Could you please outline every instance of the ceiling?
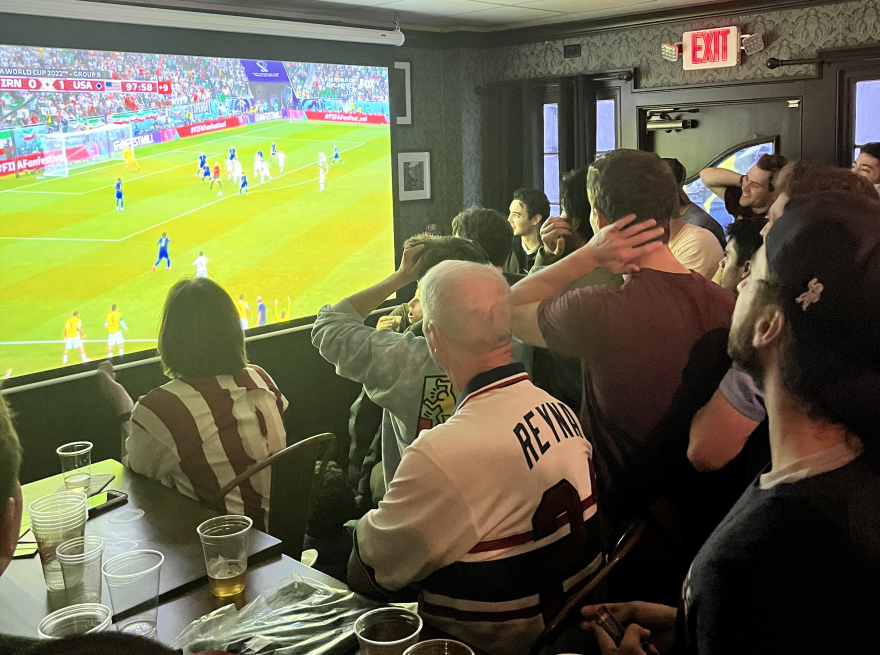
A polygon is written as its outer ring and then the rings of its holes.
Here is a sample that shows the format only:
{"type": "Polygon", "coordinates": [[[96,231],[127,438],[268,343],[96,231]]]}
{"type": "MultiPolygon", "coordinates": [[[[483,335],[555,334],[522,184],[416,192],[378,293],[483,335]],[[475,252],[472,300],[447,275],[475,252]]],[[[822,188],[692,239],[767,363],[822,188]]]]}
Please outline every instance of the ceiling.
{"type": "Polygon", "coordinates": [[[713,5],[730,0],[250,0],[246,2],[239,0],[97,0],[167,8],[218,11],[292,20],[305,20],[369,26],[390,27],[399,16],[401,28],[441,32],[490,32],[575,21],[640,14],[679,8],[713,5]]]}

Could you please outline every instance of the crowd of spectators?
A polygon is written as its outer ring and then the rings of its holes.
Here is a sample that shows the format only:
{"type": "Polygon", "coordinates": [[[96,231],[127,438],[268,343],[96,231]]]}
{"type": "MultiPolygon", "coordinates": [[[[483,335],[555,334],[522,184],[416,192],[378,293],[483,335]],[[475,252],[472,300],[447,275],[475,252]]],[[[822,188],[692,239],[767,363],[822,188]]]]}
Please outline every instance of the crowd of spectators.
{"type": "MultiPolygon", "coordinates": [[[[493,655],[523,655],[576,592],[601,569],[619,536],[644,523],[640,541],[579,610],[583,623],[563,633],[566,652],[601,652],[605,655],[871,652],[880,600],[880,431],[880,201],[867,154],[851,171],[772,155],[738,178],[709,169],[702,176],[725,196],[733,217],[722,254],[716,234],[681,196],[679,164],[642,151],[614,150],[563,178],[560,217],[550,217],[546,195],[532,188],[514,191],[507,217],[494,209],[470,207],[453,219],[454,236],[417,235],[406,241],[398,269],[386,279],[320,310],[312,330],[312,343],[340,374],[364,386],[352,414],[351,447],[327,481],[319,532],[341,535],[343,561],[318,563],[346,573],[351,588],[383,600],[414,586],[426,622],[493,655]],[[691,250],[676,252],[674,236],[687,225],[704,232],[690,239],[702,262],[716,256],[715,270],[690,268],[691,250]],[[389,295],[416,284],[415,296],[372,327],[366,321],[389,295]],[[623,635],[610,635],[609,610],[623,626],[623,635]],[[351,535],[340,526],[360,515],[351,535]]],[[[224,290],[206,278],[175,284],[163,309],[158,350],[170,382],[134,402],[104,364],[99,377],[121,420],[128,465],[191,497],[206,502],[221,480],[283,448],[286,401],[267,372],[248,364],[236,308],[224,290]]],[[[19,448],[7,438],[0,493],[11,500],[0,521],[0,534],[16,534],[21,495],[15,482],[19,448]]],[[[258,481],[227,501],[227,509],[265,521],[269,490],[258,481]]]]}
{"type": "Polygon", "coordinates": [[[388,68],[334,64],[293,63],[285,63],[289,77],[295,88],[298,98],[302,101],[308,99],[338,99],[344,103],[359,102],[388,102],[389,95],[388,78],[388,68]]]}
{"type": "Polygon", "coordinates": [[[173,91],[169,96],[149,94],[41,92],[33,95],[4,90],[0,97],[0,127],[31,125],[42,123],[66,124],[91,118],[103,118],[110,114],[150,109],[170,111],[174,107],[215,100],[225,103],[227,98],[252,98],[243,66],[238,59],[76,50],[70,49],[5,46],[0,49],[0,68],[25,69],[46,69],[56,71],[88,71],[101,73],[102,79],[171,81],[173,91]]]}

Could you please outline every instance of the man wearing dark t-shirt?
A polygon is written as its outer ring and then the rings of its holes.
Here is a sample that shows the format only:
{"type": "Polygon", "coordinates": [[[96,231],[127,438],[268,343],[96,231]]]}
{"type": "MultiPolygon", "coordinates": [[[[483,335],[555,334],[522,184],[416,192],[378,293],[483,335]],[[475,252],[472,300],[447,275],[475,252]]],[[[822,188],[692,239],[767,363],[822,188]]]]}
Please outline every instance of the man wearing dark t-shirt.
{"type": "Polygon", "coordinates": [[[704,185],[724,201],[727,212],[736,220],[741,218],[764,217],[778,195],[775,185],[775,176],[787,162],[785,156],[764,154],[760,157],[756,164],[751,167],[747,174],[741,175],[735,171],[721,168],[708,168],[701,171],[700,178],[704,185]]]}
{"type": "MultiPolygon", "coordinates": [[[[825,192],[792,198],[755,256],[752,272],[740,289],[729,340],[731,357],[759,383],[765,394],[770,427],[771,465],[747,490],[698,553],[685,580],[678,609],[646,603],[620,603],[608,607],[621,623],[630,624],[619,651],[601,629],[591,624],[604,653],[634,654],[654,648],[690,654],[864,653],[877,651],[876,621],[880,611],[880,437],[880,344],[876,336],[880,307],[880,204],[845,192],[825,192]]],[[[596,606],[581,610],[587,622],[597,618],[596,606]]]]}
{"type": "MultiPolygon", "coordinates": [[[[679,264],[666,244],[670,218],[678,209],[678,194],[675,180],[656,154],[619,149],[605,155],[591,165],[587,183],[596,235],[588,244],[552,266],[531,275],[514,287],[514,334],[529,343],[549,348],[552,353],[581,359],[584,387],[580,418],[593,444],[599,494],[607,501],[607,515],[613,524],[626,519],[613,506],[642,481],[633,479],[628,471],[646,456],[671,459],[670,476],[687,465],[684,448],[648,436],[674,406],[681,407],[683,373],[698,357],[700,366],[713,372],[720,363],[718,379],[708,379],[688,390],[687,396],[711,395],[729,364],[724,349],[734,303],[734,295],[679,264]],[[601,261],[596,255],[607,241],[614,242],[656,220],[657,228],[644,233],[654,239],[641,253],[632,252],[626,266],[601,261]],[[621,288],[595,286],[563,292],[567,284],[601,265],[615,272],[631,274],[621,288]],[[640,179],[639,192],[634,194],[631,179],[640,179]]],[[[672,577],[666,581],[664,598],[674,594],[679,582],[672,577]]],[[[658,494],[650,489],[645,492],[648,506],[658,494]]],[[[672,538],[663,548],[675,551],[672,538]]],[[[680,564],[685,571],[690,558],[680,564]]]]}
{"type": "Polygon", "coordinates": [[[534,264],[539,249],[541,245],[540,230],[543,223],[549,217],[551,209],[549,201],[544,193],[537,189],[527,189],[523,188],[515,191],[509,207],[508,221],[513,229],[514,239],[512,252],[517,261],[518,270],[513,272],[527,274],[534,264]]]}

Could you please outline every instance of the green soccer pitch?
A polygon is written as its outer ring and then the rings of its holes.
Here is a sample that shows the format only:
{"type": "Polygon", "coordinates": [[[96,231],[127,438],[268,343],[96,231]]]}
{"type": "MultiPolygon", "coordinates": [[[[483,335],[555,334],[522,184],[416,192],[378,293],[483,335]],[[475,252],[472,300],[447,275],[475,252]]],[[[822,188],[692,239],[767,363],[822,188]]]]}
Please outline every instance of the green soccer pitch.
{"type": "MultiPolygon", "coordinates": [[[[243,293],[251,311],[250,326],[257,326],[257,295],[266,303],[268,323],[275,323],[274,300],[285,313],[290,296],[290,319],[315,314],[323,304],[337,301],[388,276],[394,267],[390,142],[388,126],[272,121],[135,149],[139,169],[125,170],[125,162],[111,161],[71,170],[69,177],[7,176],[0,178],[0,377],[10,368],[14,376],[62,366],[64,322],[78,309],[86,337],[85,352],[91,360],[107,357],[105,318],[115,302],[129,330],[124,333],[126,353],[155,348],[160,311],[169,288],[179,279],[193,276],[200,250],[209,259],[208,272],[235,300],[243,293]],[[253,176],[253,159],[259,149],[268,161],[272,139],[286,156],[284,173],[280,176],[277,160],[269,162],[273,180],[262,184],[253,176]],[[234,145],[250,186],[250,196],[240,195],[227,179],[224,161],[230,145],[234,145]],[[207,154],[210,166],[220,163],[223,195],[195,176],[199,152],[207,154]],[[331,165],[323,193],[319,190],[317,156],[320,148],[331,162],[335,143],[345,164],[331,165]],[[165,270],[165,261],[152,273],[162,232],[170,237],[171,271],[165,270]],[[116,211],[114,185],[118,176],[123,180],[124,212],[116,211]]],[[[69,365],[82,362],[78,351],[69,352],[69,365]]]]}

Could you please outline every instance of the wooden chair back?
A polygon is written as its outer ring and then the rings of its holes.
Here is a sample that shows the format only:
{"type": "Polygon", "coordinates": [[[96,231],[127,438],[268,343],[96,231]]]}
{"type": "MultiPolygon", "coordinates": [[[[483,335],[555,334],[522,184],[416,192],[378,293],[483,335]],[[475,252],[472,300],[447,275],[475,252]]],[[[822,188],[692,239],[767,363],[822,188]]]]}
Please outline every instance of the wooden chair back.
{"type": "Polygon", "coordinates": [[[255,464],[224,486],[210,504],[225,513],[224,498],[244,481],[268,466],[272,466],[268,533],[282,541],[282,552],[298,561],[301,557],[304,536],[313,505],[316,491],[320,487],[329,461],[335,449],[336,437],[330,433],[322,433],[302,440],[255,464]],[[315,467],[322,445],[324,448],[320,468],[316,472],[315,467]]]}
{"type": "Polygon", "coordinates": [[[645,528],[645,519],[640,519],[628,527],[621,537],[605,563],[593,576],[583,588],[571,597],[560,612],[547,624],[530,649],[529,655],[539,655],[543,648],[554,641],[560,634],[577,620],[579,611],[596,588],[607,576],[620,560],[629,553],[641,537],[645,528]]]}

